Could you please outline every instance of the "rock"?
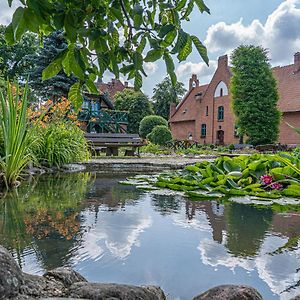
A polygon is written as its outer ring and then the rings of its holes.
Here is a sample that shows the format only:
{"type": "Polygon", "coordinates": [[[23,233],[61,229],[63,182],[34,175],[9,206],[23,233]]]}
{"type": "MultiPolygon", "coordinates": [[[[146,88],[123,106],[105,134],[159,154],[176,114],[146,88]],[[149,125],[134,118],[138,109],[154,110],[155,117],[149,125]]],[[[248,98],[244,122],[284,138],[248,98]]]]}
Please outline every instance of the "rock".
{"type": "Polygon", "coordinates": [[[62,167],[63,170],[68,173],[80,172],[85,171],[86,168],[85,165],[81,164],[76,164],[72,163],[74,164],[64,164],[62,167]]]}
{"type": "Polygon", "coordinates": [[[23,275],[21,270],[13,258],[7,250],[0,245],[0,299],[7,299],[13,297],[17,295],[22,284],[24,280],[23,275]]]}
{"type": "Polygon", "coordinates": [[[24,272],[24,283],[20,288],[20,293],[31,297],[58,297],[65,296],[67,292],[67,291],[63,283],[59,281],[48,279],[41,276],[26,274],[24,272]]]}
{"type": "Polygon", "coordinates": [[[263,300],[262,296],[259,294],[257,290],[251,287],[242,285],[221,285],[223,286],[219,286],[212,288],[205,292],[193,298],[193,300],[263,300]]]}
{"type": "Polygon", "coordinates": [[[102,300],[107,299],[111,300],[115,299],[130,300],[141,300],[139,299],[148,300],[165,300],[166,298],[162,290],[158,287],[153,286],[141,287],[128,285],[114,284],[88,283],[81,282],[83,283],[76,283],[71,286],[69,290],[69,297],[79,298],[96,299],[102,300]]]}
{"type": "Polygon", "coordinates": [[[60,281],[66,288],[70,287],[73,284],[79,282],[87,282],[87,280],[81,275],[75,271],[71,268],[65,267],[60,267],[53,270],[46,272],[43,276],[48,279],[52,279],[56,281],[60,281]]]}

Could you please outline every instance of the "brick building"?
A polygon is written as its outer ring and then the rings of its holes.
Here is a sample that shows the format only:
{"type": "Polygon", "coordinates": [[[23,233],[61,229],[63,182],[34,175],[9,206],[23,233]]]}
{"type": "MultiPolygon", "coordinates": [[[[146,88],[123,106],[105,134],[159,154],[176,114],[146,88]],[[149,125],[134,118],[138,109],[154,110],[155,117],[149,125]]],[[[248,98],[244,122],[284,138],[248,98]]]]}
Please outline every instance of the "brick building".
{"type": "MultiPolygon", "coordinates": [[[[190,138],[204,144],[237,144],[239,139],[236,133],[235,122],[235,118],[230,104],[231,100],[230,96],[229,87],[231,75],[231,71],[228,62],[228,57],[225,55],[218,58],[218,66],[209,84],[205,85],[200,85],[197,75],[193,74],[189,81],[189,89],[187,93],[180,103],[176,106],[171,106],[169,122],[174,140],[186,140],[190,138]]],[[[299,52],[294,55],[294,63],[286,66],[273,68],[273,74],[277,81],[279,96],[278,108],[282,113],[282,119],[280,125],[280,132],[278,142],[285,144],[300,144],[300,136],[291,129],[286,123],[300,128],[300,54],[299,52]]]]}
{"type": "Polygon", "coordinates": [[[128,82],[124,82],[124,84],[118,79],[112,79],[110,82],[106,83],[102,82],[102,81],[100,78],[96,84],[100,92],[105,93],[106,91],[109,95],[109,97],[112,101],[113,100],[116,93],[121,92],[125,89],[128,88],[132,88],[128,86],[128,82]]]}

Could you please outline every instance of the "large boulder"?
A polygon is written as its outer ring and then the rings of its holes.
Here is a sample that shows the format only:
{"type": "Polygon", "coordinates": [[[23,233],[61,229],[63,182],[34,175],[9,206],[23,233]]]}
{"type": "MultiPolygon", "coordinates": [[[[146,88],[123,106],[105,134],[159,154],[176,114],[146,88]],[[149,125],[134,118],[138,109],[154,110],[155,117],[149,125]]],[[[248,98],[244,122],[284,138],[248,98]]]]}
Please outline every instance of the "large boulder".
{"type": "Polygon", "coordinates": [[[23,273],[13,258],[7,250],[0,245],[0,299],[7,299],[12,298],[18,294],[20,288],[24,281],[23,273]]]}
{"type": "Polygon", "coordinates": [[[66,295],[67,291],[67,290],[62,282],[54,280],[50,280],[41,276],[33,275],[24,273],[24,283],[20,288],[20,293],[21,295],[25,295],[36,298],[45,297],[61,297],[66,295]]]}
{"type": "Polygon", "coordinates": [[[60,282],[67,288],[71,286],[73,284],[79,282],[87,282],[87,280],[81,275],[77,272],[72,269],[73,268],[64,267],[60,267],[55,269],[54,269],[47,272],[43,275],[46,279],[51,280],[59,281],[60,282]]]}
{"type": "Polygon", "coordinates": [[[129,285],[114,284],[86,283],[82,282],[80,283],[76,283],[71,286],[69,290],[69,296],[75,298],[95,299],[96,300],[108,299],[137,300],[143,299],[144,300],[165,300],[166,298],[162,290],[158,287],[153,286],[141,287],[129,285]]]}
{"type": "Polygon", "coordinates": [[[262,296],[259,294],[257,290],[251,287],[243,285],[222,285],[210,289],[207,291],[193,298],[193,300],[263,300],[262,296]]]}

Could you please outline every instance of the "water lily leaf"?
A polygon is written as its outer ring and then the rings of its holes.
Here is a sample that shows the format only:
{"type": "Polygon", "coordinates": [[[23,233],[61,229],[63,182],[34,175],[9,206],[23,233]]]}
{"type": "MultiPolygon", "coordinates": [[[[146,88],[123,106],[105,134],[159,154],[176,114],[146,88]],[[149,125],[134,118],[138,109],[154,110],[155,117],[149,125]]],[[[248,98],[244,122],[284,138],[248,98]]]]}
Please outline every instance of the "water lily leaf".
{"type": "Polygon", "coordinates": [[[221,198],[222,196],[223,195],[215,194],[207,194],[194,191],[190,191],[186,192],[186,195],[192,198],[202,199],[205,200],[209,199],[209,200],[221,198]]]}
{"type": "Polygon", "coordinates": [[[241,178],[243,175],[243,173],[239,171],[235,171],[228,173],[228,175],[236,178],[241,178]]]}
{"type": "Polygon", "coordinates": [[[208,184],[214,181],[214,177],[210,177],[203,179],[201,182],[201,184],[206,185],[204,184],[208,184]]]}
{"type": "Polygon", "coordinates": [[[194,165],[190,165],[192,166],[187,166],[185,169],[188,171],[196,173],[201,171],[200,168],[194,165]]]}

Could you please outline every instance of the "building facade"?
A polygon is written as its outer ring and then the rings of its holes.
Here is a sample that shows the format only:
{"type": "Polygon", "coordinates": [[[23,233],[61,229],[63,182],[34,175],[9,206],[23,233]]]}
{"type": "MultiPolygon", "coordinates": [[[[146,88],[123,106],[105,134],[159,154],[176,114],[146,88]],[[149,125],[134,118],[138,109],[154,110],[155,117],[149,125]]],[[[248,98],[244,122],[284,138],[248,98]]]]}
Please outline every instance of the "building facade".
{"type": "Polygon", "coordinates": [[[129,87],[128,82],[124,82],[124,84],[118,79],[112,79],[110,82],[106,83],[102,82],[102,81],[100,78],[96,84],[101,94],[102,93],[108,93],[110,99],[113,100],[114,100],[115,95],[119,92],[121,92],[125,89],[128,88],[132,88],[130,87],[129,87]]]}
{"type": "MultiPolygon", "coordinates": [[[[192,139],[202,144],[236,144],[240,141],[236,131],[235,122],[235,117],[231,107],[231,100],[229,86],[230,85],[231,71],[228,62],[228,57],[225,55],[218,58],[218,66],[209,84],[205,85],[200,85],[197,75],[193,74],[189,81],[189,89],[187,93],[180,103],[176,106],[171,106],[169,123],[174,140],[183,140],[192,139]]],[[[280,125],[280,132],[278,142],[285,144],[300,144],[300,136],[289,127],[286,123],[300,128],[300,54],[299,52],[294,55],[294,63],[286,66],[273,68],[272,70],[277,83],[279,95],[278,108],[282,113],[282,117],[280,125]]]]}

